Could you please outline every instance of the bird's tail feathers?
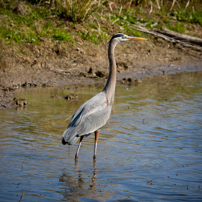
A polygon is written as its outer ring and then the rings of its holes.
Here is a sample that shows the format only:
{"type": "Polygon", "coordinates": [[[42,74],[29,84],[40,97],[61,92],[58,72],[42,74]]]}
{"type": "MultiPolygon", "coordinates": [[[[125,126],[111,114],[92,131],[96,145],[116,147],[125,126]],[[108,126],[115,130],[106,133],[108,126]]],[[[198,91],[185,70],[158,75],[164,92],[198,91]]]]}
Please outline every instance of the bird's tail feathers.
{"type": "Polygon", "coordinates": [[[64,131],[63,136],[64,139],[67,144],[72,145],[76,143],[79,138],[79,136],[77,136],[77,135],[73,129],[69,128],[68,128],[64,131]]]}

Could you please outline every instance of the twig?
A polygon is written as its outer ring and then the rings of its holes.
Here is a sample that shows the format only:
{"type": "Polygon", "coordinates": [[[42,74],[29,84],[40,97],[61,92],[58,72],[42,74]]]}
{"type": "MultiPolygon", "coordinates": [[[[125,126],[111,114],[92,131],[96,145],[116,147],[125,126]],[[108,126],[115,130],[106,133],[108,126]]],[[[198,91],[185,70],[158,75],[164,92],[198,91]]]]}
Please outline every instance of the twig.
{"type": "Polygon", "coordinates": [[[176,1],[177,0],[173,0],[172,5],[170,9],[170,11],[171,11],[176,1]]]}
{"type": "Polygon", "coordinates": [[[159,2],[160,1],[156,0],[159,11],[161,8],[159,4],[159,2]]]}
{"type": "Polygon", "coordinates": [[[178,2],[177,0],[176,2],[177,6],[181,9],[181,7],[179,3],[178,2]]]}
{"type": "Polygon", "coordinates": [[[188,0],[185,7],[184,11],[186,11],[187,7],[189,6],[190,0],[188,0]]]}
{"type": "Polygon", "coordinates": [[[113,11],[112,6],[112,4],[115,4],[113,2],[109,2],[108,5],[111,12],[113,11]]]}
{"type": "Polygon", "coordinates": [[[150,0],[151,8],[149,12],[149,14],[151,14],[153,10],[153,5],[151,0],[150,0]]]}
{"type": "Polygon", "coordinates": [[[130,8],[132,4],[132,1],[134,0],[130,0],[128,8],[129,7],[130,8]]]}
{"type": "Polygon", "coordinates": [[[122,11],[122,7],[121,5],[119,12],[119,17],[122,11]]]}
{"type": "Polygon", "coordinates": [[[113,24],[118,21],[119,21],[119,18],[115,19],[112,23],[113,24]]]}

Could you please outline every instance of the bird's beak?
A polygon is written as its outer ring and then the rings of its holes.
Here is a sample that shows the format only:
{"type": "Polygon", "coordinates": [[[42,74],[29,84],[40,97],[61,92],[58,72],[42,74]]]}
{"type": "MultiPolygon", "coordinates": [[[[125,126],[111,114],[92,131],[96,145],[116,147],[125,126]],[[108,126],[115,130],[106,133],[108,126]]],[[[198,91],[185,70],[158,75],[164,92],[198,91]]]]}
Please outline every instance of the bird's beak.
{"type": "Polygon", "coordinates": [[[148,40],[146,38],[138,37],[128,37],[128,40],[142,40],[140,41],[144,40],[148,40]]]}

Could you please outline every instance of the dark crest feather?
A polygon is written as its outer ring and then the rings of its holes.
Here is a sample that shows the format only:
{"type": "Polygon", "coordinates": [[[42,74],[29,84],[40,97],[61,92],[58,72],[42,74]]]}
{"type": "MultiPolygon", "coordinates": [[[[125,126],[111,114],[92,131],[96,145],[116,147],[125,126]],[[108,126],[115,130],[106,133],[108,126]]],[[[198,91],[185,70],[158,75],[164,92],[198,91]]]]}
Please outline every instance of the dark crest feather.
{"type": "Polygon", "coordinates": [[[116,34],[111,38],[114,39],[115,38],[124,36],[124,34],[120,33],[116,34]]]}
{"type": "Polygon", "coordinates": [[[118,33],[114,35],[113,36],[107,44],[107,45],[115,38],[124,36],[124,34],[120,33],[118,33]]]}
{"type": "Polygon", "coordinates": [[[118,33],[114,35],[111,39],[112,40],[115,38],[124,36],[124,34],[120,33],[118,33]]]}

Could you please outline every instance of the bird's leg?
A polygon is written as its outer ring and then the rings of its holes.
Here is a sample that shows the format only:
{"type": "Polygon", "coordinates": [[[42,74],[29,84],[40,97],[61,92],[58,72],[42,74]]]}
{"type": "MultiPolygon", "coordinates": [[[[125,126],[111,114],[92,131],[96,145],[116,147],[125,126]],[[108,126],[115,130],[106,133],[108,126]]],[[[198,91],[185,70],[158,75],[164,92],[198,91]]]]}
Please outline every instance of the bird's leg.
{"type": "Polygon", "coordinates": [[[78,159],[78,154],[80,149],[81,143],[84,137],[85,136],[81,136],[80,139],[77,151],[75,155],[75,159],[78,159]]]}
{"type": "Polygon", "coordinates": [[[94,150],[94,154],[93,158],[95,161],[96,157],[97,147],[98,138],[100,130],[96,130],[98,131],[95,131],[95,137],[94,150]]]}

